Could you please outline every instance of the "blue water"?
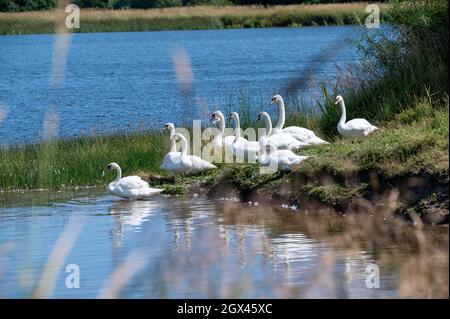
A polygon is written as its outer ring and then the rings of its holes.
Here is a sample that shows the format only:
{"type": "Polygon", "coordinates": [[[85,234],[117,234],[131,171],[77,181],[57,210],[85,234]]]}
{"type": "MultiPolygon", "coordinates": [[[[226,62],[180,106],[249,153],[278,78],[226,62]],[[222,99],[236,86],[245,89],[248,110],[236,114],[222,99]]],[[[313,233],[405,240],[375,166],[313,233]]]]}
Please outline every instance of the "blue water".
{"type": "MultiPolygon", "coordinates": [[[[448,273],[448,250],[438,254],[428,251],[425,270],[416,270],[418,249],[405,248],[405,240],[412,248],[416,244],[413,226],[389,224],[396,236],[379,237],[376,231],[361,232],[360,224],[352,224],[352,216],[347,222],[344,216],[322,212],[318,214],[275,206],[250,205],[220,200],[209,200],[202,197],[159,197],[145,201],[125,201],[108,196],[104,188],[56,192],[44,191],[2,193],[0,199],[0,297],[19,298],[35,296],[43,276],[47,285],[39,297],[62,298],[87,298],[104,297],[102,291],[117,291],[114,297],[137,298],[228,298],[232,297],[263,298],[387,298],[403,296],[422,296],[423,291],[411,289],[403,290],[413,278],[420,278],[428,269],[436,273],[448,273]],[[375,289],[366,286],[366,267],[374,263],[380,266],[380,286],[375,289]],[[79,288],[70,288],[66,283],[68,265],[76,265],[79,270],[79,288]],[[65,230],[75,225],[80,225],[80,233],[71,241],[65,230]],[[118,278],[125,281],[123,285],[109,285],[115,273],[119,273],[118,278]],[[51,269],[49,278],[43,275],[49,260],[57,261],[51,269]],[[62,246],[57,243],[62,234],[66,234],[62,246]],[[51,258],[55,248],[61,258],[51,258]],[[135,268],[123,265],[140,265],[135,268]]],[[[434,232],[448,241],[448,231],[444,228],[426,229],[425,236],[431,245],[437,238],[434,232]]],[[[430,280],[429,289],[438,289],[443,283],[430,280]]]]}
{"type": "MultiPolygon", "coordinates": [[[[43,137],[43,123],[46,112],[53,106],[59,116],[58,135],[64,137],[83,134],[131,129],[143,125],[147,127],[159,126],[168,121],[183,124],[194,118],[205,119],[208,113],[218,109],[223,109],[228,102],[236,103],[242,89],[255,103],[268,100],[275,93],[281,93],[289,81],[297,77],[302,78],[307,70],[312,70],[313,80],[333,79],[336,74],[336,66],[344,67],[358,58],[355,48],[349,42],[358,32],[359,28],[351,26],[321,27],[163,32],[104,33],[74,34],[70,40],[67,63],[62,84],[58,89],[50,84],[55,35],[0,36],[0,144],[36,141],[43,137]],[[177,82],[172,59],[174,52],[185,51],[192,65],[193,86],[183,92],[177,82]]],[[[311,96],[314,85],[306,85],[299,90],[298,94],[311,96]]]]}

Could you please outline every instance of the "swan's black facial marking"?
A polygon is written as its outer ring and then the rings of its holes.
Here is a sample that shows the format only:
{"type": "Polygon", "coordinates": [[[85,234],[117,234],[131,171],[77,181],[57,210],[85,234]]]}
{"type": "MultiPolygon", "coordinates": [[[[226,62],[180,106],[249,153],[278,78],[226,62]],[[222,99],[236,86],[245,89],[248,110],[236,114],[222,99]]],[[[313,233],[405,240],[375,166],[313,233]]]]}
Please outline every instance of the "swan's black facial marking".
{"type": "Polygon", "coordinates": [[[112,169],[112,165],[110,164],[105,168],[109,171],[112,169]]]}

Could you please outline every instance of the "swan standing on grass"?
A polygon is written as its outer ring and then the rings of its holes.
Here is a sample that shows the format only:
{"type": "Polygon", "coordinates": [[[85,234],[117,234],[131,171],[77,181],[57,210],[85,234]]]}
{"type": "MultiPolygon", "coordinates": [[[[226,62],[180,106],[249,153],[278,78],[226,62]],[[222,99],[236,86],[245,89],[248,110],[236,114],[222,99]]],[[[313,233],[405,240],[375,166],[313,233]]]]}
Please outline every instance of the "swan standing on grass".
{"type": "Polygon", "coordinates": [[[370,124],[367,120],[360,118],[354,119],[346,122],[346,110],[344,101],[342,96],[337,95],[335,104],[339,104],[341,109],[341,116],[339,121],[337,127],[339,134],[347,138],[363,137],[367,137],[369,134],[378,129],[377,127],[370,124]]]}
{"type": "Polygon", "coordinates": [[[175,133],[173,138],[174,140],[179,139],[181,142],[181,151],[179,155],[176,155],[169,158],[166,168],[163,168],[172,176],[178,174],[193,174],[201,172],[207,170],[211,169],[216,168],[216,166],[204,160],[197,156],[187,154],[187,146],[188,146],[186,138],[180,133],[175,133]]]}
{"type": "Polygon", "coordinates": [[[233,149],[233,155],[237,158],[242,159],[242,161],[247,157],[249,162],[256,162],[257,156],[259,149],[259,143],[256,141],[249,141],[241,136],[241,132],[239,114],[236,112],[231,112],[229,118],[235,120],[235,138],[232,145],[233,149]]]}
{"type": "Polygon", "coordinates": [[[173,163],[175,158],[177,158],[181,156],[181,152],[178,152],[176,148],[176,142],[174,137],[175,133],[175,128],[173,124],[174,123],[168,123],[163,127],[162,131],[168,130],[169,132],[170,141],[171,145],[171,150],[165,156],[163,160],[163,162],[160,168],[165,170],[170,171],[171,167],[171,163],[173,163]]]}
{"type": "Polygon", "coordinates": [[[215,111],[211,116],[211,123],[214,124],[219,123],[219,134],[214,138],[213,143],[215,149],[220,149],[224,148],[229,154],[232,154],[233,150],[233,143],[236,137],[232,136],[224,136],[225,134],[225,118],[222,112],[220,111],[215,111]]]}
{"type": "Polygon", "coordinates": [[[122,174],[120,166],[114,162],[109,164],[103,172],[103,176],[106,171],[117,170],[117,175],[114,181],[108,184],[107,189],[110,194],[120,197],[130,199],[142,199],[150,197],[161,193],[164,189],[151,188],[148,183],[144,181],[138,176],[128,176],[122,178],[122,174]]]}
{"type": "Polygon", "coordinates": [[[260,154],[258,160],[261,166],[271,167],[276,168],[282,171],[289,171],[296,165],[300,163],[304,160],[308,158],[308,156],[300,156],[296,154],[290,150],[277,150],[275,145],[269,142],[269,144],[262,144],[260,150],[260,154]],[[267,153],[267,147],[271,147],[269,153],[267,153]]]}
{"type": "Polygon", "coordinates": [[[265,134],[259,138],[259,142],[260,148],[264,145],[270,143],[276,146],[277,149],[297,150],[303,147],[307,147],[308,145],[297,140],[291,135],[286,133],[280,132],[281,133],[272,134],[272,123],[269,114],[266,112],[260,112],[256,120],[257,121],[264,119],[266,124],[265,134]]]}
{"type": "Polygon", "coordinates": [[[270,104],[277,104],[279,113],[278,121],[276,125],[273,129],[274,134],[282,132],[292,135],[296,139],[303,143],[307,146],[312,146],[325,144],[329,144],[329,143],[320,138],[316,136],[314,132],[308,129],[301,127],[295,126],[291,126],[283,129],[285,122],[285,106],[283,98],[279,94],[272,97],[270,104]]]}

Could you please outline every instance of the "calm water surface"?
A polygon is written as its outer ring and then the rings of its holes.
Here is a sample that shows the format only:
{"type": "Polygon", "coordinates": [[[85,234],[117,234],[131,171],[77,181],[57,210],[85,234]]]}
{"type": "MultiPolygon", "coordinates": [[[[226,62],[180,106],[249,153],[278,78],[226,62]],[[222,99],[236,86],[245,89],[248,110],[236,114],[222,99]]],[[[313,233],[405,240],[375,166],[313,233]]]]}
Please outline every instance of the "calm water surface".
{"type": "MultiPolygon", "coordinates": [[[[66,225],[82,225],[81,231],[65,260],[50,272],[55,280],[54,290],[49,290],[49,297],[60,298],[97,297],[103,291],[118,290],[117,296],[128,298],[148,297],[191,298],[232,297],[357,298],[389,298],[403,296],[405,287],[412,279],[420,281],[417,249],[404,247],[416,242],[413,227],[402,225],[399,243],[384,234],[382,240],[374,238],[375,233],[367,230],[361,236],[359,227],[343,227],[347,218],[328,213],[316,214],[275,207],[250,206],[219,200],[214,201],[199,197],[160,197],[147,201],[122,201],[109,196],[101,188],[82,191],[2,193],[0,199],[0,297],[17,298],[31,296],[37,286],[45,265],[66,225]],[[65,271],[67,264],[77,264],[80,270],[80,289],[67,289],[65,282],[68,275],[65,271]],[[372,290],[366,287],[366,267],[373,263],[380,266],[380,287],[372,290]],[[120,269],[121,278],[130,277],[124,285],[111,284],[114,271],[120,269]],[[408,273],[409,266],[414,269],[414,273],[408,273]],[[129,265],[137,265],[135,272],[129,265]]],[[[432,272],[448,274],[448,229],[434,228],[425,231],[425,237],[440,247],[447,245],[443,253],[427,255],[425,266],[434,267],[432,272]]],[[[431,282],[427,287],[434,290],[445,287],[445,278],[437,283],[431,282]]],[[[415,296],[423,294],[413,287],[406,292],[415,296]]]]}
{"type": "MultiPolygon", "coordinates": [[[[148,127],[159,126],[168,121],[183,124],[194,118],[204,119],[207,113],[217,109],[223,109],[227,103],[236,103],[241,89],[257,103],[264,101],[264,106],[273,93],[279,93],[289,80],[308,70],[312,70],[314,80],[322,80],[335,77],[337,66],[343,67],[359,59],[355,49],[348,41],[357,35],[359,28],[352,26],[327,27],[190,31],[74,34],[70,42],[67,65],[65,69],[63,87],[56,89],[50,86],[53,50],[55,35],[0,36],[0,144],[39,140],[42,136],[44,117],[50,106],[55,105],[60,115],[59,124],[59,134],[64,137],[68,136],[134,128],[142,123],[148,127]],[[186,92],[181,90],[177,83],[172,58],[181,49],[185,50],[192,66],[193,87],[186,92]],[[317,58],[323,54],[327,54],[326,58],[317,58]]],[[[300,94],[309,91],[305,87],[300,94]]]]}

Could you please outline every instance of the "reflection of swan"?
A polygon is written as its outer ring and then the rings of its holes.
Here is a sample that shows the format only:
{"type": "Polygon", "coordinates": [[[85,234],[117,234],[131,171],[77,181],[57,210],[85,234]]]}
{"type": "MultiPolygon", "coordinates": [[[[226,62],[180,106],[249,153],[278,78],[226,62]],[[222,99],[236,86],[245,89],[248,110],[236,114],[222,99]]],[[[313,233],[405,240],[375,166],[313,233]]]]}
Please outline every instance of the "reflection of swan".
{"type": "Polygon", "coordinates": [[[149,220],[155,211],[160,209],[160,203],[152,200],[148,200],[146,201],[115,201],[108,210],[117,226],[113,229],[114,242],[117,247],[121,246],[121,245],[126,227],[137,231],[141,229],[142,224],[149,220]]]}
{"type": "Polygon", "coordinates": [[[109,209],[110,213],[115,216],[120,216],[120,224],[136,227],[147,221],[156,209],[161,209],[158,203],[149,199],[148,201],[116,201],[109,209]]]}
{"type": "Polygon", "coordinates": [[[277,104],[279,111],[279,116],[278,121],[276,125],[273,129],[273,133],[281,133],[279,132],[287,133],[291,135],[296,139],[301,142],[305,144],[305,146],[311,146],[325,144],[329,144],[329,143],[316,136],[314,132],[308,129],[302,127],[292,126],[283,129],[285,121],[285,107],[283,99],[280,95],[274,95],[271,100],[271,104],[277,104]]]}
{"type": "Polygon", "coordinates": [[[170,158],[169,163],[166,169],[170,175],[183,174],[193,174],[201,172],[207,170],[212,169],[217,167],[197,156],[187,154],[187,140],[183,135],[179,133],[175,133],[174,139],[180,139],[181,143],[181,153],[170,158]]]}
{"type": "Polygon", "coordinates": [[[312,270],[310,275],[313,275],[315,267],[317,266],[319,253],[318,246],[316,242],[306,237],[305,235],[299,233],[297,234],[285,234],[279,237],[272,239],[274,257],[276,265],[276,270],[278,265],[282,264],[286,265],[287,278],[296,280],[291,276],[298,274],[299,279],[305,276],[304,270],[312,270]]]}
{"type": "Polygon", "coordinates": [[[259,149],[259,143],[256,141],[249,141],[241,136],[240,120],[237,112],[232,112],[230,115],[230,119],[234,119],[235,123],[235,138],[232,145],[233,147],[233,153],[236,158],[243,162],[247,156],[249,162],[255,162],[259,149]]]}
{"type": "Polygon", "coordinates": [[[265,120],[266,127],[265,132],[259,139],[260,146],[269,143],[275,145],[277,149],[282,149],[297,150],[308,145],[297,140],[289,134],[281,132],[280,133],[272,134],[272,123],[269,114],[266,112],[262,112],[258,114],[256,121],[263,119],[265,120]]]}
{"type": "Polygon", "coordinates": [[[116,169],[117,173],[116,179],[112,182],[108,184],[107,189],[110,194],[120,197],[130,199],[141,199],[149,197],[161,193],[164,189],[151,188],[148,183],[144,181],[138,176],[129,176],[122,178],[121,176],[122,174],[120,166],[116,163],[113,162],[108,165],[105,170],[111,171],[116,169]]]}
{"type": "Polygon", "coordinates": [[[216,150],[219,150],[223,148],[230,154],[234,153],[233,152],[233,143],[236,137],[232,136],[224,136],[225,132],[225,118],[222,112],[220,111],[215,111],[211,116],[211,123],[214,124],[219,123],[219,134],[214,138],[213,143],[214,146],[216,150]]]}
{"type": "Polygon", "coordinates": [[[377,127],[370,124],[367,120],[360,118],[354,119],[346,122],[346,110],[344,101],[342,96],[337,95],[335,104],[339,104],[341,109],[341,116],[339,121],[337,127],[339,134],[347,138],[360,137],[367,137],[369,134],[378,129],[377,127]]]}

